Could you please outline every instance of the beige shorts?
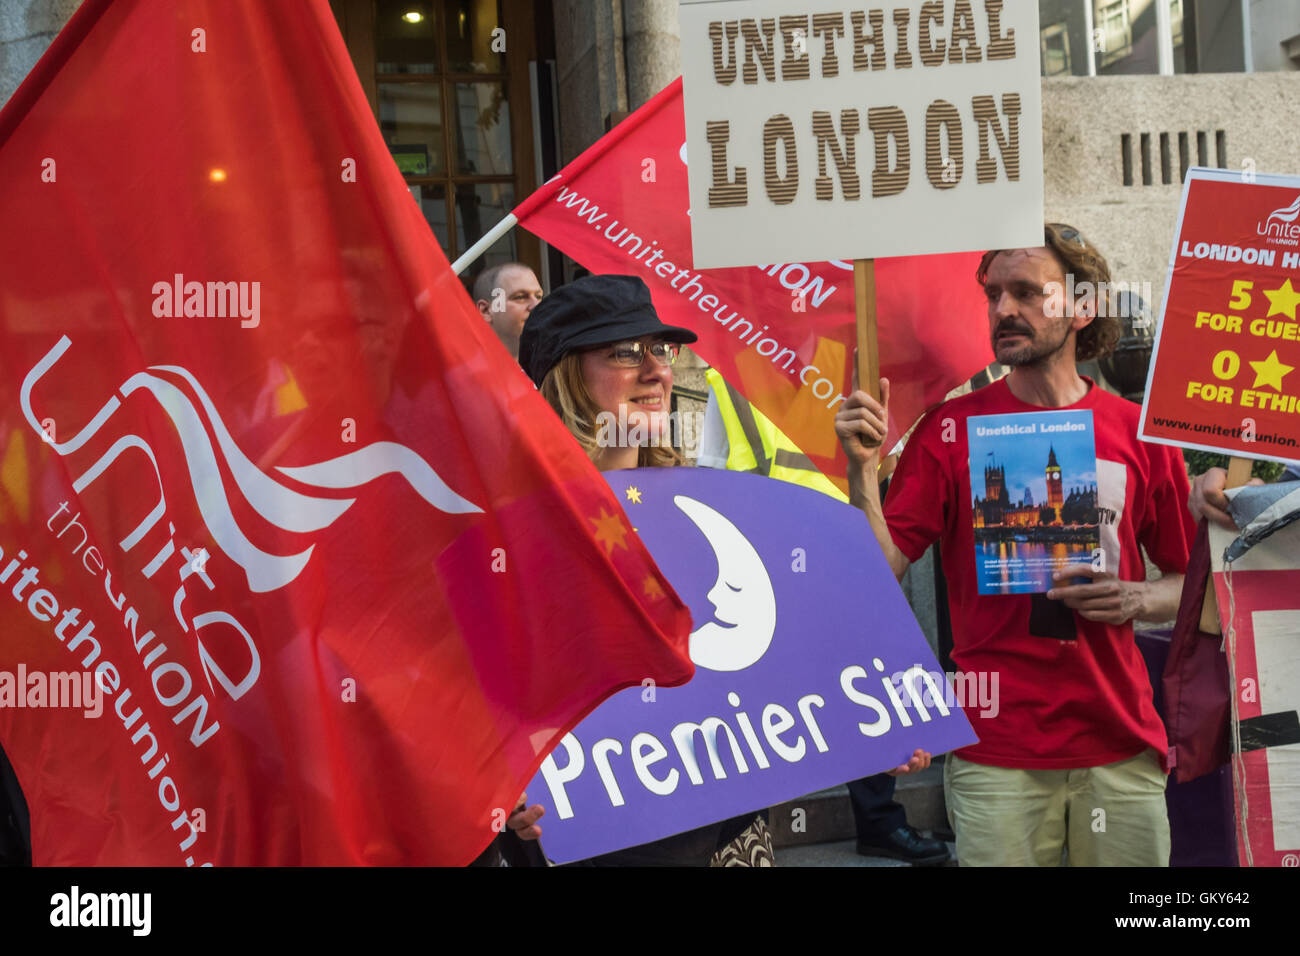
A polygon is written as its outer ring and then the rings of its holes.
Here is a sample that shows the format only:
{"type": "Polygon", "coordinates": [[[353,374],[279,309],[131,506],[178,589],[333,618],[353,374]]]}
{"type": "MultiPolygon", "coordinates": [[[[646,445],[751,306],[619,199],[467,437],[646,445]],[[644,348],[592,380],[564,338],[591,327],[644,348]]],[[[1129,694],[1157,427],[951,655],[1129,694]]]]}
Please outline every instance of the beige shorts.
{"type": "Polygon", "coordinates": [[[949,821],[955,833],[958,862],[963,866],[1169,866],[1170,840],[1165,795],[1166,777],[1153,750],[1149,750],[1130,759],[1097,767],[1062,770],[1030,770],[992,766],[966,761],[950,753],[945,759],[944,782],[949,821]]]}

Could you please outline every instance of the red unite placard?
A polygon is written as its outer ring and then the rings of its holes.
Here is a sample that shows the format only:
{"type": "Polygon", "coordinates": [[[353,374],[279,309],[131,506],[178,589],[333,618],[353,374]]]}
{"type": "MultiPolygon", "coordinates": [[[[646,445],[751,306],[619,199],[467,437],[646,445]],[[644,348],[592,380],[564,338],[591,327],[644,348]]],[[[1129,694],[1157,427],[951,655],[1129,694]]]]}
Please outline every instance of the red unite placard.
{"type": "Polygon", "coordinates": [[[1300,177],[1266,176],[1218,170],[1189,170],[1171,258],[1169,276],[1144,403],[1140,435],[1141,439],[1251,458],[1293,461],[1300,458],[1300,219],[1300,177]]]}

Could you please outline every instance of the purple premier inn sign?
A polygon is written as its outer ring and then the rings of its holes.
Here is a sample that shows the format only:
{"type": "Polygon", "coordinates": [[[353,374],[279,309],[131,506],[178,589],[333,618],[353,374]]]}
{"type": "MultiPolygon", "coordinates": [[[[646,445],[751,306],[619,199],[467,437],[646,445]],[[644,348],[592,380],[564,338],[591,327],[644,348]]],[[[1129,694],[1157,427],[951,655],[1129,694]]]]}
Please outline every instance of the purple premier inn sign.
{"type": "Polygon", "coordinates": [[[634,846],[778,803],[905,763],[917,747],[938,754],[976,741],[861,513],[819,492],[757,476],[698,468],[658,468],[611,472],[606,476],[659,566],[692,611],[695,627],[689,643],[697,674],[685,687],[632,687],[609,698],[562,740],[527,787],[529,801],[545,805],[543,845],[548,857],[562,863],[634,846]]]}

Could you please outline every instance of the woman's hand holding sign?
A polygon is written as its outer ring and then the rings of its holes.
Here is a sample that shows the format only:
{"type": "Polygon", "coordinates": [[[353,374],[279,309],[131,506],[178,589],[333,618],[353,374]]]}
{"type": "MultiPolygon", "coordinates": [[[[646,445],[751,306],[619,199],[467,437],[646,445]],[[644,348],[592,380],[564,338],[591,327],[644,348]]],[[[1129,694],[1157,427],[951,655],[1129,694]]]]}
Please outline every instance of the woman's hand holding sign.
{"type": "Polygon", "coordinates": [[[515,832],[520,839],[527,840],[537,840],[541,834],[541,828],[535,824],[545,812],[543,806],[535,804],[529,808],[526,804],[526,794],[521,794],[518,804],[513,812],[506,821],[507,828],[515,832]]]}
{"type": "Polygon", "coordinates": [[[907,763],[885,772],[891,776],[899,776],[919,772],[926,769],[931,765],[932,755],[928,752],[917,748],[907,763]]]}

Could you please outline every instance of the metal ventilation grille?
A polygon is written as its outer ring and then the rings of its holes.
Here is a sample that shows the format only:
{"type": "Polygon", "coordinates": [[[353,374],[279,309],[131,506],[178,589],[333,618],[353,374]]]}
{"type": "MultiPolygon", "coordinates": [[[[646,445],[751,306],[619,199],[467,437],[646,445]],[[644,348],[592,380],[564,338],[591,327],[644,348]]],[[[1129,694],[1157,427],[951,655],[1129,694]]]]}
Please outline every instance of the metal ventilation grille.
{"type": "MultiPolygon", "coordinates": [[[[1210,167],[1209,146],[1209,132],[1195,131],[1196,152],[1195,163],[1191,162],[1191,134],[1185,131],[1176,132],[1178,173],[1175,179],[1173,147],[1175,133],[1161,132],[1155,136],[1159,154],[1153,156],[1153,134],[1146,132],[1139,134],[1136,161],[1136,176],[1133,135],[1126,133],[1120,135],[1123,186],[1138,185],[1136,179],[1139,174],[1142,186],[1156,185],[1158,168],[1159,184],[1168,185],[1182,182],[1189,167],[1193,165],[1210,167]]],[[[1215,167],[1227,168],[1226,133],[1217,129],[1214,133],[1215,147],[1215,167]]]]}

